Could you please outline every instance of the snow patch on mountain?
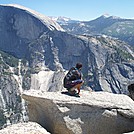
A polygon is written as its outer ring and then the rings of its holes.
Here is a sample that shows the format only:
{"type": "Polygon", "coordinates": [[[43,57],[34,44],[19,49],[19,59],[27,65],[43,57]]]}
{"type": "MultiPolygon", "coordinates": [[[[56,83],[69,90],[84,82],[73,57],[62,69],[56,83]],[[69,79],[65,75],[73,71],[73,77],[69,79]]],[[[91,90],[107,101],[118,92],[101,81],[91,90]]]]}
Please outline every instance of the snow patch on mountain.
{"type": "Polygon", "coordinates": [[[106,14],[101,15],[105,18],[111,17],[110,16],[110,15],[106,13],[106,14]]]}
{"type": "Polygon", "coordinates": [[[57,21],[70,21],[72,19],[65,17],[61,17],[63,16],[56,17],[50,16],[51,19],[57,21]]]}
{"type": "Polygon", "coordinates": [[[61,25],[65,24],[63,25],[70,23],[76,23],[80,21],[76,20],[72,20],[71,18],[60,16],[59,17],[49,16],[53,21],[55,21],[61,25]]]}

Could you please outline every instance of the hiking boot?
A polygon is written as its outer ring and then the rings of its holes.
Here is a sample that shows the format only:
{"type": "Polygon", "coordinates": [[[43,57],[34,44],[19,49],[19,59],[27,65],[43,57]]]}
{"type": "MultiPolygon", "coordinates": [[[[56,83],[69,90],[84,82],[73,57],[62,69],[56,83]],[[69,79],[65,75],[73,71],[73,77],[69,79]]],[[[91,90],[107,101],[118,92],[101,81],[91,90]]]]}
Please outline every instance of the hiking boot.
{"type": "Polygon", "coordinates": [[[80,97],[80,94],[76,93],[75,95],[76,97],[80,97]]]}

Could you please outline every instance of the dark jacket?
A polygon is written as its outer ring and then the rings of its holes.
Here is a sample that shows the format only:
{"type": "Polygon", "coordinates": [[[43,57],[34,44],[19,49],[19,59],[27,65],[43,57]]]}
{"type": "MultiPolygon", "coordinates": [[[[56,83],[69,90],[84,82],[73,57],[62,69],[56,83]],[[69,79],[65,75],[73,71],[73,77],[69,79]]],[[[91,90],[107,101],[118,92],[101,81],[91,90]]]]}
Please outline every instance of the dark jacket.
{"type": "Polygon", "coordinates": [[[75,80],[81,79],[82,75],[80,71],[81,70],[76,69],[78,68],[72,67],[69,71],[64,78],[64,86],[65,88],[67,84],[75,80]]]}

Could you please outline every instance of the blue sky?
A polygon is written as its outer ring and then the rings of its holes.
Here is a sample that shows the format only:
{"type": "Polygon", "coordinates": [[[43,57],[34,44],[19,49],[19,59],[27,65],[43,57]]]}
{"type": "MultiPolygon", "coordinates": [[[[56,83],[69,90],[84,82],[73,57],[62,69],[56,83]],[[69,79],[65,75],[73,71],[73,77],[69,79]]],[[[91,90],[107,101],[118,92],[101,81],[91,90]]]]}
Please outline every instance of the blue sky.
{"type": "Polygon", "coordinates": [[[91,20],[96,18],[104,14],[108,14],[113,16],[117,16],[123,18],[133,18],[134,20],[134,0],[0,0],[0,4],[19,4],[37,11],[47,16],[64,16],[72,19],[79,20],[91,20]]]}

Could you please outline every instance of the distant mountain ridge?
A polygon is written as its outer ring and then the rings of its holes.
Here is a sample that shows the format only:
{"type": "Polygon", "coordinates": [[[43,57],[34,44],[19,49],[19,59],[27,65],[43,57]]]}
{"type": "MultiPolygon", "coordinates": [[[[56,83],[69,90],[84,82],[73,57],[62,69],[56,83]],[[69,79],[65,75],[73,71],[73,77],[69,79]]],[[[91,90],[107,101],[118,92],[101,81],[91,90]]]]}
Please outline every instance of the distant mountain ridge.
{"type": "Polygon", "coordinates": [[[89,21],[77,21],[72,23],[68,23],[64,24],[59,23],[63,29],[67,31],[68,33],[82,35],[86,34],[91,35],[103,34],[114,37],[119,38],[119,39],[124,41],[128,43],[133,46],[134,46],[134,19],[126,19],[114,16],[109,16],[103,15],[93,20],[89,21]]]}
{"type": "Polygon", "coordinates": [[[61,25],[64,25],[70,23],[76,23],[80,21],[76,20],[72,20],[71,18],[59,16],[60,17],[49,16],[51,19],[55,21],[61,25]]]}

